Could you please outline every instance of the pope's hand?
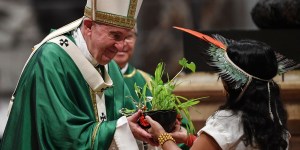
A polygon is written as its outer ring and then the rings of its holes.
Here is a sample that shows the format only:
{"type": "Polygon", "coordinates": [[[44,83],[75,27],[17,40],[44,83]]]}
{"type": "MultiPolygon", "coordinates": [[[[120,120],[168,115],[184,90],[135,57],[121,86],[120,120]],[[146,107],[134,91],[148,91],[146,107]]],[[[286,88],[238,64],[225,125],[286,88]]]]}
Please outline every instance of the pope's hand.
{"type": "Polygon", "coordinates": [[[136,139],[147,142],[148,143],[154,146],[158,146],[158,143],[153,141],[152,135],[147,132],[138,125],[137,122],[138,119],[141,115],[142,111],[140,109],[139,111],[133,114],[132,116],[128,117],[127,118],[131,131],[136,139]]]}

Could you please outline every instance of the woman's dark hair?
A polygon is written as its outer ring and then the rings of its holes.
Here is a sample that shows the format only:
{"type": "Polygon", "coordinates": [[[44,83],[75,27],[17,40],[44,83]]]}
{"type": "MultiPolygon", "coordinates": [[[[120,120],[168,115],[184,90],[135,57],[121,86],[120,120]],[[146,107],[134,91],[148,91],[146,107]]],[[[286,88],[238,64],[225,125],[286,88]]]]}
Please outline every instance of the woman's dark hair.
{"type": "MultiPolygon", "coordinates": [[[[243,140],[246,145],[256,146],[260,149],[267,150],[271,149],[273,150],[286,149],[287,145],[286,138],[287,134],[286,130],[287,114],[280,99],[280,90],[278,85],[274,82],[269,82],[271,99],[271,110],[274,116],[274,121],[271,119],[269,111],[269,103],[268,82],[255,79],[254,78],[245,91],[242,97],[237,102],[237,98],[241,92],[241,89],[235,89],[228,84],[226,89],[228,93],[227,102],[219,108],[232,110],[236,113],[241,110],[242,114],[242,120],[244,132],[245,134],[243,140]],[[279,118],[283,125],[279,125],[279,118]],[[279,116],[278,118],[276,114],[276,108],[279,116]]],[[[231,60],[244,71],[256,77],[267,80],[272,79],[277,73],[277,62],[275,54],[271,47],[264,43],[252,40],[242,40],[228,45],[227,54],[231,60]]]]}

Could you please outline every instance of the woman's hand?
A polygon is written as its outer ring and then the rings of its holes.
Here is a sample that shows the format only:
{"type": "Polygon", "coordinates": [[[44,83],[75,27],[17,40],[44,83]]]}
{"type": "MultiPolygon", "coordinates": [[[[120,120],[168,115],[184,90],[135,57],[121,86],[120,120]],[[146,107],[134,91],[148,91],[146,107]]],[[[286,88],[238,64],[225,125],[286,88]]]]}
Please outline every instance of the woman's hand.
{"type": "MultiPolygon", "coordinates": [[[[187,130],[185,128],[181,127],[181,125],[180,121],[176,120],[175,128],[173,132],[169,134],[175,139],[175,141],[178,143],[184,143],[186,142],[188,137],[187,130]]],[[[159,135],[166,132],[160,124],[154,120],[149,116],[146,116],[147,121],[151,126],[151,128],[147,131],[156,139],[157,139],[159,135]]]]}
{"type": "MultiPolygon", "coordinates": [[[[157,140],[159,136],[163,133],[165,133],[165,131],[161,125],[157,122],[152,119],[151,117],[147,116],[146,117],[147,121],[151,126],[151,128],[147,131],[152,134],[153,137],[157,140]]],[[[180,150],[180,148],[176,145],[175,141],[169,140],[166,141],[161,145],[162,149],[167,150],[180,150]]]]}
{"type": "Polygon", "coordinates": [[[161,125],[157,122],[153,120],[150,116],[145,116],[145,117],[147,121],[151,126],[150,130],[149,128],[148,131],[151,135],[152,133],[153,138],[156,140],[159,138],[157,137],[163,133],[165,133],[165,131],[161,125]]]}
{"type": "Polygon", "coordinates": [[[175,140],[177,143],[186,143],[188,136],[187,130],[185,128],[181,127],[181,123],[177,120],[175,126],[175,130],[171,133],[170,134],[175,140]]]}

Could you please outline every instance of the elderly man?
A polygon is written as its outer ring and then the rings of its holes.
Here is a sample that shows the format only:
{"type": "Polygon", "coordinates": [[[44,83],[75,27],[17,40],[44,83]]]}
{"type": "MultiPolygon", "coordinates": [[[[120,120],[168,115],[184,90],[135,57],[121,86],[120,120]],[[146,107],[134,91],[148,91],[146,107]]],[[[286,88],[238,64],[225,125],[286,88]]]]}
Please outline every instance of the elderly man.
{"type": "Polygon", "coordinates": [[[17,149],[115,149],[138,149],[135,139],[142,140],[154,144],[151,139],[151,135],[139,127],[136,122],[140,112],[139,112],[127,118],[118,113],[121,108],[134,108],[135,106],[129,98],[130,93],[115,62],[111,61],[118,51],[122,51],[125,39],[135,24],[135,20],[142,2],[141,0],[88,0],[85,8],[84,17],[69,24],[50,33],[46,38],[33,48],[33,51],[25,65],[19,81],[10,103],[11,111],[0,148],[4,150],[17,149]]]}

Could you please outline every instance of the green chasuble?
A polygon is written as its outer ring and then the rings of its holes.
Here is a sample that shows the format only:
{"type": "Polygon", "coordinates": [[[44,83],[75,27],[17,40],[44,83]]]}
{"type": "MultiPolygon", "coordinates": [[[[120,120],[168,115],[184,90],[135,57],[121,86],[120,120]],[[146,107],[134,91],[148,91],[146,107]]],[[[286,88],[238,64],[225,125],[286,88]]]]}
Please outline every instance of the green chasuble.
{"type": "MultiPolygon", "coordinates": [[[[1,150],[16,150],[23,149],[27,150],[36,149],[55,149],[59,150],[70,149],[108,149],[113,138],[116,127],[117,119],[121,117],[119,110],[124,107],[133,109],[134,106],[131,100],[127,97],[130,93],[115,62],[108,63],[108,71],[113,82],[113,86],[105,91],[105,98],[107,114],[107,120],[101,123],[97,122],[94,107],[97,107],[92,100],[92,92],[75,63],[67,53],[56,44],[48,42],[41,46],[31,58],[23,72],[16,90],[14,102],[0,147],[1,150]]],[[[68,36],[73,42],[72,37],[68,36]]]]}

